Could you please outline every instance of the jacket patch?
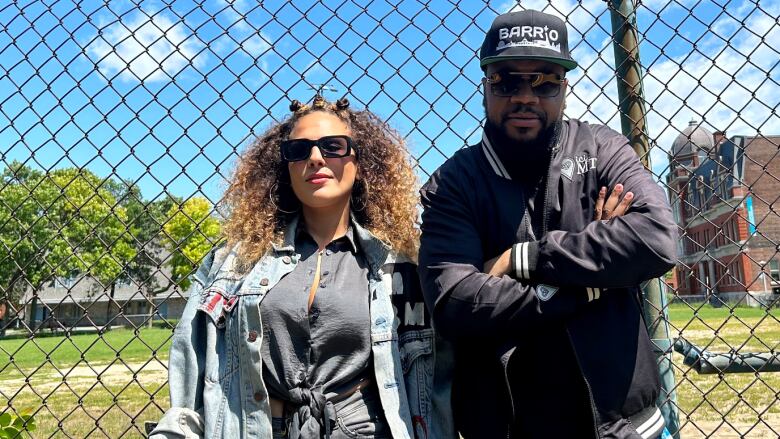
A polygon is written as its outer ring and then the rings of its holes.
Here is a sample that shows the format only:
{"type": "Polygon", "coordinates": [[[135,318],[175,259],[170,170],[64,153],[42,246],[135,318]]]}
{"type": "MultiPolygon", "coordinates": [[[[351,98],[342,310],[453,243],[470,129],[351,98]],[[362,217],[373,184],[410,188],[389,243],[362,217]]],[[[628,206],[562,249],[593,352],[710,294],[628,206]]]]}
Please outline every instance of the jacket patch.
{"type": "Polygon", "coordinates": [[[587,154],[583,154],[573,157],[575,158],[564,158],[561,164],[561,174],[571,181],[576,171],[576,175],[582,175],[592,170],[596,169],[598,157],[591,157],[587,154]]]}
{"type": "Polygon", "coordinates": [[[207,291],[200,299],[199,310],[207,314],[212,320],[217,328],[221,329],[225,327],[225,323],[227,316],[232,310],[238,300],[238,296],[233,295],[229,296],[225,295],[222,291],[212,288],[207,291]]]}
{"type": "Polygon", "coordinates": [[[546,301],[553,297],[555,293],[560,289],[553,286],[543,284],[539,284],[536,288],[536,293],[538,298],[542,301],[546,301]]]}
{"type": "Polygon", "coordinates": [[[566,158],[562,161],[561,166],[561,174],[567,178],[567,179],[572,180],[572,178],[574,170],[574,164],[573,160],[569,158],[566,158]]]}
{"type": "Polygon", "coordinates": [[[419,329],[430,328],[431,322],[430,316],[425,306],[421,288],[415,265],[407,263],[395,263],[392,275],[392,293],[391,300],[396,316],[399,332],[409,329],[419,329]]]}

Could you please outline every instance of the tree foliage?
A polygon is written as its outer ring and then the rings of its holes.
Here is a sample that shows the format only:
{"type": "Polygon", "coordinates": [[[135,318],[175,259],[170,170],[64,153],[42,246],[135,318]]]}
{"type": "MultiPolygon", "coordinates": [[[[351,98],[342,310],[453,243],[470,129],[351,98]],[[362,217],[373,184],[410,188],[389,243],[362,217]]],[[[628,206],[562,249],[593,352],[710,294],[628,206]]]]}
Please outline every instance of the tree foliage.
{"type": "Polygon", "coordinates": [[[44,172],[14,161],[0,173],[0,302],[7,301],[16,310],[24,293],[38,290],[58,278],[70,279],[87,276],[97,280],[106,290],[118,282],[126,282],[155,294],[167,290],[175,283],[186,289],[189,284],[188,277],[206,253],[219,241],[221,223],[212,215],[213,205],[204,197],[194,197],[185,201],[168,195],[146,202],[134,182],[99,177],[89,170],[72,167],[44,172]],[[172,274],[170,280],[161,282],[166,276],[157,276],[164,264],[169,264],[172,274]]]}
{"type": "Polygon", "coordinates": [[[14,161],[3,171],[0,189],[0,244],[4,253],[0,260],[0,286],[6,295],[14,296],[28,289],[36,290],[56,277],[69,278],[78,275],[88,275],[107,285],[114,282],[137,253],[125,225],[127,221],[127,210],[119,204],[107,185],[108,180],[100,178],[86,169],[72,168],[59,169],[44,173],[14,161]]]}
{"type": "Polygon", "coordinates": [[[169,219],[164,228],[168,238],[167,245],[171,255],[172,276],[182,289],[187,289],[190,284],[189,276],[208,252],[219,242],[221,230],[220,222],[212,216],[213,206],[208,200],[202,197],[191,197],[182,204],[172,207],[168,213],[169,219]]]}

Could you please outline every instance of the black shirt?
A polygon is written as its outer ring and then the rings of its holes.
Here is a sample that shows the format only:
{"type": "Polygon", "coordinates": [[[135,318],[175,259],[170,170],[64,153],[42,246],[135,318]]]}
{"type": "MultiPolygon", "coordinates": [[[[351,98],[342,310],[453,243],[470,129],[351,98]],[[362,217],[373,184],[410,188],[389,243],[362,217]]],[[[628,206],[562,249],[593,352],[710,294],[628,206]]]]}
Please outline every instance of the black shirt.
{"type": "Polygon", "coordinates": [[[307,309],[310,289],[315,278],[319,247],[302,226],[295,240],[296,252],[301,255],[298,265],[271,289],[261,303],[260,309],[265,337],[262,344],[263,377],[271,395],[280,399],[289,400],[289,390],[298,387],[317,389],[329,398],[353,386],[369,368],[371,353],[368,278],[368,266],[355,241],[352,229],[348,229],[347,234],[327,245],[321,256],[320,281],[311,309],[307,309]]]}

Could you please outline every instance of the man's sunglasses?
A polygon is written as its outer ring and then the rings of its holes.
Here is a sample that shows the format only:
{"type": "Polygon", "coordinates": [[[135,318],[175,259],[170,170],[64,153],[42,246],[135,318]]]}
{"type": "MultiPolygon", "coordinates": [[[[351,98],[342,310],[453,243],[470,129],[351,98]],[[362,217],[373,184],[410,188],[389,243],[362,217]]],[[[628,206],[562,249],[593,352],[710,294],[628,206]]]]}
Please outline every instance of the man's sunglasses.
{"type": "Polygon", "coordinates": [[[490,85],[493,95],[501,97],[511,97],[519,94],[524,83],[528,83],[534,96],[545,98],[550,98],[555,97],[560,93],[561,87],[565,79],[560,75],[552,73],[528,72],[518,72],[505,71],[492,73],[486,79],[490,85]]]}
{"type": "Polygon", "coordinates": [[[353,141],[349,136],[343,135],[337,135],[333,136],[326,136],[317,140],[301,139],[292,139],[281,142],[281,151],[282,159],[286,161],[291,162],[306,160],[310,157],[313,147],[317,146],[323,158],[338,158],[350,155],[353,149],[357,156],[357,150],[353,141]]]}

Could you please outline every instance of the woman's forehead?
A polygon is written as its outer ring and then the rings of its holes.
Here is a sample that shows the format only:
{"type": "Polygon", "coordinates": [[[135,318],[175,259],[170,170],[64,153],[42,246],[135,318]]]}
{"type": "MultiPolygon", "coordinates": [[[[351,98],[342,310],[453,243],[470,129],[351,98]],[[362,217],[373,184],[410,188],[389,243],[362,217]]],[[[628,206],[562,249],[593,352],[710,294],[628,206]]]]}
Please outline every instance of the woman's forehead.
{"type": "Polygon", "coordinates": [[[302,117],[297,120],[290,134],[290,138],[304,138],[314,140],[330,135],[350,135],[351,133],[349,128],[344,121],[334,114],[320,111],[315,111],[302,117]]]}

